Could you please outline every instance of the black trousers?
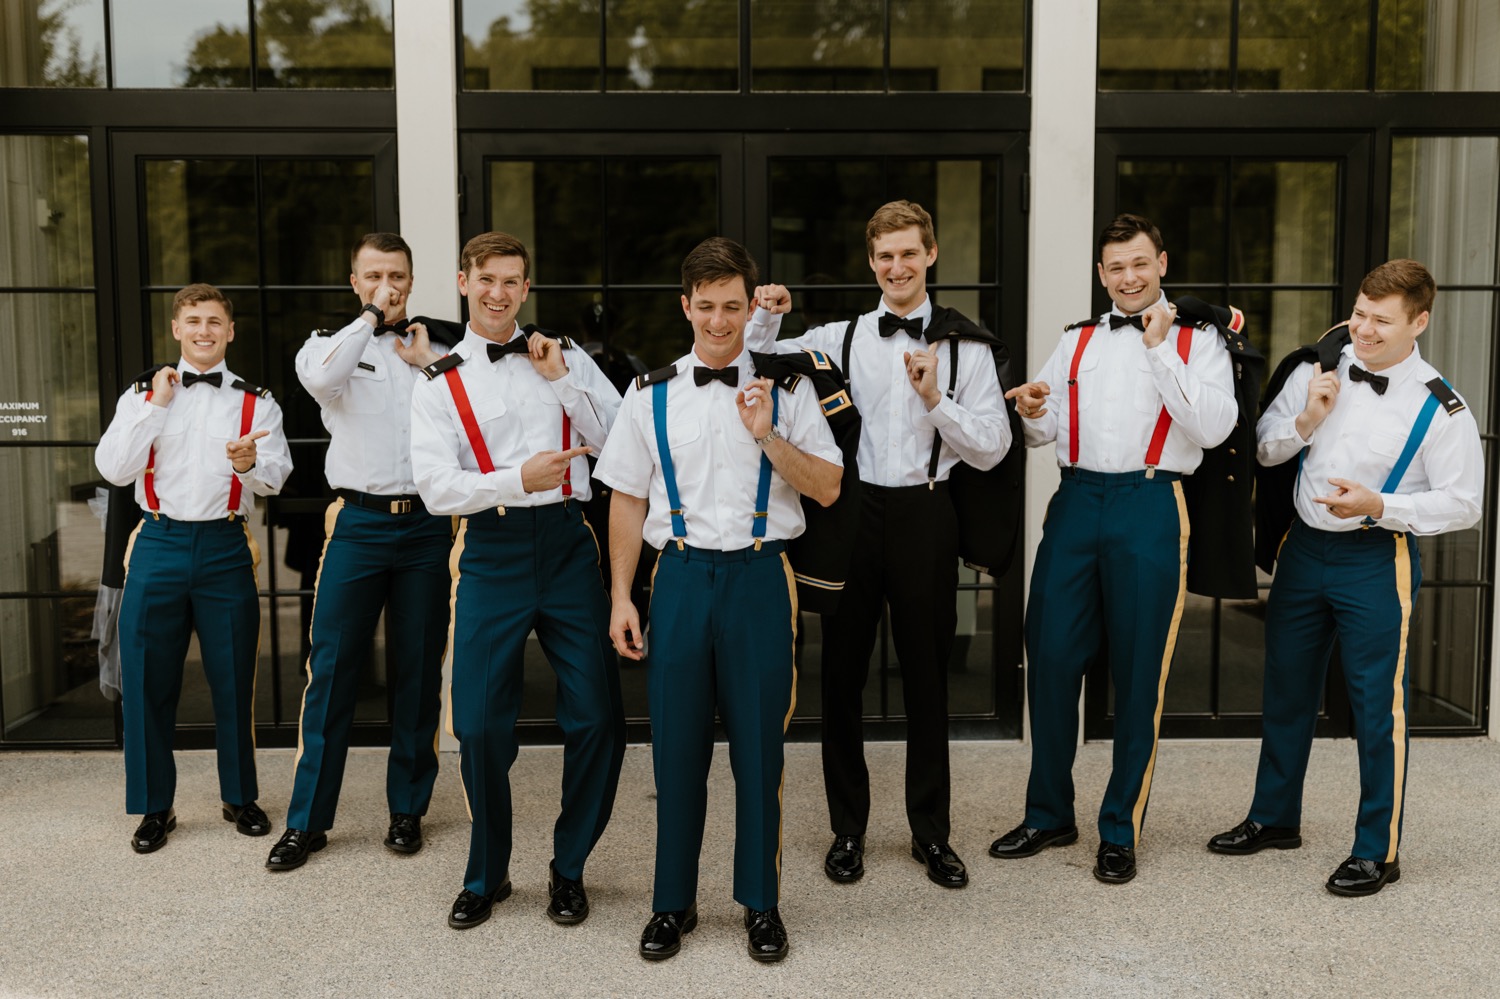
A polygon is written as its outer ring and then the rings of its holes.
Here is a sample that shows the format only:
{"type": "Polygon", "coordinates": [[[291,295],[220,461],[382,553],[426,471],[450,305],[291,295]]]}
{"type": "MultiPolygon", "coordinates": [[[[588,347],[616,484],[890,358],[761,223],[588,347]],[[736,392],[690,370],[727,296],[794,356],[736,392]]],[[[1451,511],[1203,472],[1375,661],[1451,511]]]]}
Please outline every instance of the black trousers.
{"type": "Polygon", "coordinates": [[[907,719],[906,810],[913,835],[922,842],[948,842],[950,831],[950,778],[948,742],[947,671],[956,628],[957,556],[957,521],[944,481],[933,489],[923,486],[887,488],[864,484],[861,515],[855,553],[837,613],[823,616],[822,694],[823,702],[822,756],[831,827],[836,834],[864,835],[870,808],[869,775],[863,753],[863,695],[883,609],[889,604],[893,642],[901,673],[903,709],[907,719]]]}

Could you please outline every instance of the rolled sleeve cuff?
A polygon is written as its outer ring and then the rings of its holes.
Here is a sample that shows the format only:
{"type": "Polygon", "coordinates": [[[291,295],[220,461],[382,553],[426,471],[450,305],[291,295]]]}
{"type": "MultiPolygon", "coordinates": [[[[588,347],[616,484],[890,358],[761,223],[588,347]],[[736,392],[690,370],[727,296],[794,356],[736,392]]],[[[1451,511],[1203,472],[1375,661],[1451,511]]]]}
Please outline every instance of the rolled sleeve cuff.
{"type": "Polygon", "coordinates": [[[523,487],[521,469],[517,467],[501,469],[488,473],[487,477],[496,488],[502,504],[507,503],[517,503],[528,494],[523,487]]]}
{"type": "Polygon", "coordinates": [[[942,429],[958,423],[958,407],[955,401],[945,395],[940,398],[937,405],[923,415],[922,419],[926,426],[936,429],[942,429]]]}
{"type": "Polygon", "coordinates": [[[649,494],[649,479],[645,481],[638,481],[616,474],[615,469],[606,469],[596,465],[594,476],[597,480],[614,489],[636,498],[646,498],[649,494]]]}

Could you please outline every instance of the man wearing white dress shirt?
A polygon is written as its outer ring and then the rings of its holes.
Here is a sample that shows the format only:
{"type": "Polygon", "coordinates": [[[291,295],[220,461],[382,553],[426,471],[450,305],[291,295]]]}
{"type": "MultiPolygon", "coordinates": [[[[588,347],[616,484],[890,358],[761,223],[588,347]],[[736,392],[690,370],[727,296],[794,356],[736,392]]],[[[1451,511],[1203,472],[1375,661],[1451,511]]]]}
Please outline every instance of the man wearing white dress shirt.
{"type": "Polygon", "coordinates": [[[307,687],[303,691],[293,789],[286,829],[265,863],[273,872],[296,869],[327,843],[341,789],[360,676],[368,668],[374,636],[382,611],[388,613],[393,695],[386,793],[390,822],[384,844],[397,853],[415,853],[422,847],[421,818],[427,810],[438,769],[437,743],[442,665],[448,626],[447,582],[452,520],[428,513],[416,491],[411,465],[410,398],[422,367],[438,359],[422,323],[409,321],[405,313],[413,281],[410,248],[397,233],[369,233],[352,249],[350,281],[362,308],[342,329],[314,331],[296,354],[297,378],[321,407],[323,421],[331,436],[325,474],[337,497],[325,515],[325,539],[315,584],[307,687]]]}
{"type": "Polygon", "coordinates": [[[1166,682],[1185,602],[1190,527],[1181,479],[1199,467],[1204,451],[1227,439],[1237,419],[1231,362],[1218,329],[1207,323],[1176,325],[1176,312],[1159,287],[1168,267],[1160,233],[1148,219],[1126,213],[1113,220],[1099,236],[1098,277],[1113,303],[1109,313],[1069,326],[1035,380],[1012,390],[1030,448],[1054,442],[1063,480],[1051,501],[1033,568],[1026,619],[1028,707],[1032,734],[1032,761],[1023,822],[991,845],[991,856],[1013,860],[1077,841],[1072,770],[1076,751],[1079,697],[1087,668],[1101,652],[1107,656],[1115,687],[1113,769],[1099,808],[1095,878],[1109,884],[1132,880],[1155,764],[1166,682]]]}
{"type": "Polygon", "coordinates": [[[683,262],[683,311],[693,328],[694,349],[671,366],[640,376],[626,394],[620,417],[596,471],[614,489],[610,523],[613,585],[610,635],[619,654],[647,663],[658,821],[652,916],[643,932],[639,953],[649,961],[671,958],[697,922],[696,895],[716,709],[727,731],[736,796],[734,898],[744,906],[748,953],[759,962],[779,961],[789,952],[786,930],[779,914],[783,740],[795,701],[796,587],[784,544],[805,530],[799,493],[829,507],[840,492],[842,457],[811,384],[778,386],[757,374],[743,338],[757,266],[741,245],[713,236],[690,252],[683,262]],[[653,574],[649,635],[644,635],[629,591],[643,539],[660,552],[653,574]]]}
{"type": "Polygon", "coordinates": [[[1482,449],[1474,416],[1451,386],[1422,358],[1416,342],[1428,326],[1437,285],[1425,267],[1414,260],[1393,260],[1373,270],[1362,282],[1335,371],[1314,363],[1297,364],[1257,424],[1257,458],[1264,467],[1298,461],[1293,498],[1296,516],[1282,541],[1267,605],[1262,746],[1252,806],[1245,822],[1209,840],[1210,851],[1237,855],[1299,847],[1303,784],[1331,649],[1337,637],[1359,750],[1360,802],[1351,854],[1325,882],[1329,892],[1347,896],[1371,895],[1400,878],[1399,858],[1407,769],[1410,674],[1407,645],[1422,572],[1415,537],[1466,529],[1479,521],[1483,486],[1482,449]]]}
{"type": "MultiPolygon", "coordinates": [[[[957,621],[958,522],[946,481],[960,460],[982,471],[996,466],[1011,445],[1011,432],[993,357],[985,342],[958,341],[958,381],[950,393],[950,351],[924,338],[936,314],[925,284],[938,255],[932,218],[919,204],[898,200],[882,206],[866,224],[868,261],[882,293],[877,309],[850,321],[828,323],[786,340],[775,341],[781,315],[792,308],[786,288],[775,284],[756,289],[759,308],[745,332],[749,347],[761,351],[816,348],[845,366],[852,399],[863,420],[857,455],[862,500],[854,556],[836,612],[822,616],[823,767],[833,841],[825,857],[825,875],[837,882],[856,882],[864,873],[864,839],[870,811],[870,781],[863,750],[863,692],[882,614],[888,605],[907,721],[906,808],[914,858],[924,863],[931,882],[956,889],[968,884],[966,867],[951,847],[947,677],[957,621]]],[[[947,319],[969,323],[951,310],[941,310],[947,319]]]]}
{"type": "Polygon", "coordinates": [[[173,805],[177,780],[171,747],[190,634],[196,631],[214,713],[222,814],[243,835],[269,834],[271,822],[257,804],[253,703],[260,631],[260,609],[256,571],[260,553],[246,521],[254,509],[253,496],[277,495],[292,468],[279,407],[267,391],[245,382],[228,370],[223,359],[234,334],[231,304],[217,288],[198,283],[179,290],[173,300],[172,333],[181,345],[182,359],[142,377],[118,399],[116,412],[95,453],[100,474],[119,487],[135,482],[135,500],[146,513],[129,542],[119,624],[127,813],[144,815],[130,842],[136,852],[149,853],[163,846],[176,823],[173,805]]]}
{"type": "Polygon", "coordinates": [[[547,915],[561,925],[581,923],[590,911],[582,880],[585,861],[609,820],[624,752],[624,722],[617,661],[609,643],[609,614],[595,537],[582,512],[591,490],[586,455],[602,447],[620,405],[619,393],[584,351],[567,341],[518,327],[515,316],[529,293],[529,254],[519,239],[493,231],[473,238],[463,248],[457,286],[468,302],[469,322],[463,339],[446,357],[426,367],[412,398],[412,461],[416,485],[430,512],[462,517],[451,557],[453,614],[450,718],[461,747],[460,770],[473,826],[464,886],[450,910],[449,926],[463,930],[488,920],[494,904],[509,895],[512,817],[508,772],[517,755],[516,725],[521,705],[524,652],[532,630],[557,675],[557,720],[564,736],[562,807],[554,832],[547,915]]]}

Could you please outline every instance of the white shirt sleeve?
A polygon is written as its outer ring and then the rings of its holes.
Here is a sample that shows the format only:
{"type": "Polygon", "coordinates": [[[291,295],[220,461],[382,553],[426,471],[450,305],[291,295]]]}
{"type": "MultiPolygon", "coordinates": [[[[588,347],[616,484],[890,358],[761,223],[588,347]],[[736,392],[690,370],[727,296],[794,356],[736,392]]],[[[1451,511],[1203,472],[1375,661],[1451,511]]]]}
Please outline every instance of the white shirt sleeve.
{"type": "Polygon", "coordinates": [[[120,396],[114,416],[96,448],[95,462],[102,476],[116,486],[126,486],[136,481],[146,469],[152,445],[165,427],[167,416],[167,407],[152,405],[146,398],[146,392],[136,392],[133,387],[120,396]]]}
{"type": "Polygon", "coordinates": [[[321,336],[314,330],[296,354],[295,368],[299,380],[313,398],[321,405],[325,405],[339,395],[356,369],[365,348],[370,343],[374,329],[362,315],[331,336],[321,336]]]}

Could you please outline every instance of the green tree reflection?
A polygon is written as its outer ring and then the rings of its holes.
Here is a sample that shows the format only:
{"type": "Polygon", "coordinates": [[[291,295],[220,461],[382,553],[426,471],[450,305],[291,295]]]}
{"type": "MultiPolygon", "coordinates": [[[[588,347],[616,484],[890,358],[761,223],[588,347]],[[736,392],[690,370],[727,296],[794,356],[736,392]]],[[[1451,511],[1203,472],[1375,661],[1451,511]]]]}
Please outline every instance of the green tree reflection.
{"type": "Polygon", "coordinates": [[[286,89],[388,89],[393,87],[393,39],[389,0],[260,0],[256,5],[256,56],[253,74],[249,62],[250,40],[244,27],[219,25],[199,36],[187,61],[183,86],[190,88],[247,88],[251,87],[286,89]]]}

